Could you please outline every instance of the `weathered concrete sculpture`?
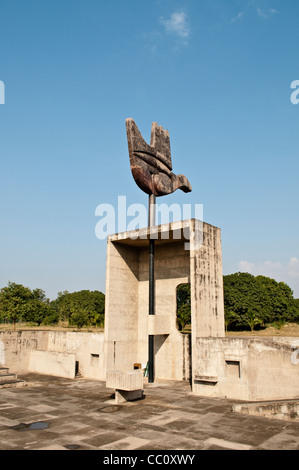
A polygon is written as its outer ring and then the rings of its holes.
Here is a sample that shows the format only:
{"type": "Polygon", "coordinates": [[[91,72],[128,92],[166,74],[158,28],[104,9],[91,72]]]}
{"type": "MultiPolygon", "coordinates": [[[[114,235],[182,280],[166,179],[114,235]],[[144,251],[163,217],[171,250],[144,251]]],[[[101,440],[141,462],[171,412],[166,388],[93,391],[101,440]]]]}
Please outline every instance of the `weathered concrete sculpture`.
{"type": "Polygon", "coordinates": [[[187,178],[183,175],[175,175],[172,171],[172,164],[171,157],[169,133],[156,123],[152,123],[150,146],[146,143],[133,119],[130,118],[126,120],[126,126],[129,152],[131,171],[136,184],[146,193],[150,195],[161,196],[170,194],[179,189],[187,193],[192,190],[191,186],[187,178]]]}

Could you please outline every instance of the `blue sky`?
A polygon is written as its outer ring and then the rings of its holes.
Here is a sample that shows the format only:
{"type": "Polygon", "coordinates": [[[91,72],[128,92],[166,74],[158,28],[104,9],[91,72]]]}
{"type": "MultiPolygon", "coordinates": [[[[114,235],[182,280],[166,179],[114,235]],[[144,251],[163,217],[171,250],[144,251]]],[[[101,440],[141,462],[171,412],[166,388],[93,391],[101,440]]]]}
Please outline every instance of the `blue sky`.
{"type": "Polygon", "coordinates": [[[243,271],[266,275],[289,284],[299,298],[299,210],[298,197],[299,105],[291,104],[291,83],[299,78],[298,39],[299,2],[295,0],[109,0],[0,0],[0,79],[5,85],[5,104],[0,105],[0,150],[1,168],[0,205],[0,288],[10,281],[45,290],[48,297],[55,298],[58,291],[88,289],[105,291],[106,241],[95,237],[96,207],[103,203],[117,205],[118,195],[126,195],[128,204],[137,203],[147,204],[147,197],[134,183],[130,170],[124,119],[132,117],[148,141],[153,120],[169,130],[174,170],[187,176],[192,185],[192,193],[175,192],[160,202],[187,204],[203,204],[204,221],[221,228],[224,274],[243,271]]]}

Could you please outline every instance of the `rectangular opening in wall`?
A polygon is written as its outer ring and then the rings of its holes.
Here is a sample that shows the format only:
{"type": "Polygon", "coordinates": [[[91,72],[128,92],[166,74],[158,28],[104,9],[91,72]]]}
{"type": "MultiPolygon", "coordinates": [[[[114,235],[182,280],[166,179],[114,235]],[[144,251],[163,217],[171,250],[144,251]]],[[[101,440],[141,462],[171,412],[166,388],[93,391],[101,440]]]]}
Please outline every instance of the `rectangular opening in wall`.
{"type": "Polygon", "coordinates": [[[90,364],[91,367],[98,367],[99,365],[99,354],[95,354],[91,353],[90,364]]]}
{"type": "Polygon", "coordinates": [[[236,378],[240,378],[241,375],[240,370],[240,361],[231,360],[227,360],[225,361],[226,365],[226,376],[229,377],[236,378]]]}

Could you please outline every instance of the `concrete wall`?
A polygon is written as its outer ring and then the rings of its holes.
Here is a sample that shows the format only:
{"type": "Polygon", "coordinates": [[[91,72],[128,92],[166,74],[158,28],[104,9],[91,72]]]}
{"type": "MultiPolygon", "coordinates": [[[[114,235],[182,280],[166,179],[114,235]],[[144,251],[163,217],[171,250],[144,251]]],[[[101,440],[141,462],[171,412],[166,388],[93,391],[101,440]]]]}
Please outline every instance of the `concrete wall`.
{"type": "Polygon", "coordinates": [[[119,369],[124,371],[133,369],[133,363],[138,361],[138,356],[137,352],[138,344],[138,332],[136,319],[138,314],[138,292],[139,252],[132,247],[119,244],[108,243],[107,248],[106,292],[105,301],[105,346],[106,364],[107,370],[114,369],[119,369]],[[130,349],[130,355],[128,355],[127,350],[128,344],[130,349]]]}
{"type": "MultiPolygon", "coordinates": [[[[221,233],[219,228],[203,223],[202,226],[202,241],[198,249],[191,250],[190,255],[191,302],[192,310],[192,332],[193,338],[202,337],[224,337],[225,333],[224,328],[224,309],[223,286],[222,247],[221,246],[221,233]]],[[[195,224],[199,222],[192,220],[192,230],[195,231],[195,224]]]]}
{"type": "Polygon", "coordinates": [[[194,379],[193,394],[204,396],[225,397],[236,399],[253,401],[262,400],[290,399],[299,397],[299,361],[294,361],[294,344],[299,344],[298,338],[251,338],[247,337],[227,338],[197,338],[196,345],[197,366],[194,372],[194,379]]]}
{"type": "Polygon", "coordinates": [[[54,352],[46,351],[35,350],[31,350],[29,357],[29,364],[28,368],[30,372],[32,372],[62,377],[71,378],[71,379],[75,377],[76,363],[75,354],[66,353],[66,354],[54,352]]]}
{"type": "Polygon", "coordinates": [[[0,342],[3,346],[2,359],[2,363],[8,366],[11,372],[15,373],[36,372],[52,375],[61,376],[70,378],[75,377],[76,367],[76,362],[80,373],[83,377],[104,380],[106,379],[106,373],[104,355],[104,333],[75,332],[24,330],[22,331],[6,331],[0,332],[0,342]]]}
{"type": "MultiPolygon", "coordinates": [[[[196,339],[196,344],[193,354],[193,394],[201,396],[220,397],[249,401],[299,399],[299,357],[298,352],[299,338],[284,338],[278,337],[268,338],[230,337],[220,338],[204,337],[196,339]]],[[[71,378],[75,378],[76,362],[79,362],[79,371],[83,377],[101,380],[106,380],[106,359],[104,355],[104,334],[100,333],[24,330],[0,332],[1,365],[7,365],[12,373],[34,372],[71,378]]],[[[190,335],[183,335],[176,331],[177,341],[169,335],[158,335],[155,339],[156,367],[158,372],[166,378],[175,371],[179,371],[179,379],[188,379],[190,375],[190,354],[191,344],[190,335]],[[160,361],[165,365],[160,367],[160,361]]]]}

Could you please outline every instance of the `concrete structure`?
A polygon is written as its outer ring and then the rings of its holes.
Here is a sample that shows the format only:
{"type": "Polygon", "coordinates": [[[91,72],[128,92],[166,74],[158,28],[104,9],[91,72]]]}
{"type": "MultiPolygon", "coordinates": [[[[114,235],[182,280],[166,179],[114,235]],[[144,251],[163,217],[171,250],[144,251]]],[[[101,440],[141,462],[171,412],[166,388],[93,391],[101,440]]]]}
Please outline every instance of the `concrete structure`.
{"type": "Polygon", "coordinates": [[[146,364],[148,356],[148,335],[155,335],[155,375],[157,379],[190,380],[193,395],[230,398],[244,400],[268,400],[299,398],[299,360],[294,361],[294,344],[299,344],[295,339],[259,338],[226,338],[224,328],[223,279],[220,229],[193,219],[187,221],[158,226],[150,233],[156,238],[155,245],[155,316],[148,316],[148,251],[149,229],[112,235],[108,238],[107,253],[105,349],[106,371],[119,370],[125,372],[132,370],[134,363],[146,364]],[[176,287],[182,283],[191,283],[191,339],[176,329],[176,287]]]}
{"type": "Polygon", "coordinates": [[[212,338],[196,338],[196,365],[194,371],[194,379],[193,394],[212,397],[220,397],[251,401],[262,400],[278,400],[299,398],[299,361],[294,360],[294,350],[299,344],[296,338],[276,337],[253,338],[245,337],[227,337],[222,339],[212,338]]]}
{"type": "MultiPolygon", "coordinates": [[[[196,339],[194,358],[192,394],[204,397],[218,397],[244,401],[287,400],[299,398],[299,362],[298,357],[299,343],[298,338],[263,337],[231,337],[219,338],[205,337],[196,339]]],[[[111,377],[106,372],[107,359],[104,354],[104,333],[22,330],[24,331],[0,331],[0,340],[4,346],[5,362],[11,373],[21,376],[29,372],[41,373],[58,377],[75,378],[78,370],[80,377],[105,381],[112,388],[119,390],[124,389],[124,384],[109,381],[111,377]]],[[[178,364],[182,367],[182,358],[179,354],[185,354],[184,361],[189,362],[189,349],[188,336],[178,333],[177,350],[173,347],[168,353],[173,352],[178,364]]],[[[141,385],[134,382],[133,389],[140,389],[141,385]]],[[[188,376],[187,371],[181,370],[183,378],[188,376]]],[[[144,385],[148,381],[144,378],[144,385]]],[[[271,410],[274,405],[269,404],[271,410]]]]}
{"type": "Polygon", "coordinates": [[[142,397],[143,393],[143,371],[140,369],[127,372],[115,371],[107,372],[106,387],[115,389],[115,403],[121,403],[125,401],[133,401],[142,397]]]}
{"type": "Polygon", "coordinates": [[[107,362],[107,371],[119,370],[125,372],[133,369],[134,363],[146,364],[148,359],[148,335],[155,335],[155,377],[160,378],[181,380],[190,378],[191,361],[193,366],[196,357],[188,350],[195,351],[196,337],[224,337],[223,279],[222,274],[221,240],[220,229],[193,219],[187,221],[163,225],[153,228],[150,235],[155,238],[155,316],[148,316],[149,271],[148,266],[148,250],[150,229],[141,230],[113,235],[108,238],[107,253],[105,322],[105,355],[107,362]],[[176,324],[176,290],[179,284],[191,282],[192,335],[191,344],[189,338],[178,331],[176,324]]]}
{"type": "Polygon", "coordinates": [[[10,372],[8,368],[4,367],[0,367],[0,389],[7,388],[23,387],[26,386],[26,382],[22,379],[18,379],[17,375],[10,372]]]}
{"type": "Polygon", "coordinates": [[[142,371],[132,372],[136,363],[144,367],[148,359],[148,335],[155,335],[155,376],[157,380],[191,381],[193,395],[251,401],[299,399],[299,338],[225,337],[220,229],[192,219],[183,222],[156,227],[151,235],[155,237],[155,271],[156,315],[148,316],[148,241],[150,234],[148,229],[113,235],[107,240],[106,308],[105,333],[24,330],[0,332],[0,364],[8,366],[11,372],[20,374],[32,372],[68,378],[81,377],[107,381],[107,386],[115,389],[118,400],[131,396],[136,389],[141,397],[142,383],[142,371]],[[178,285],[187,282],[191,283],[191,335],[181,334],[176,327],[176,290],[178,285]],[[140,382],[133,382],[137,375],[140,382]]]}
{"type": "Polygon", "coordinates": [[[104,333],[74,332],[30,330],[24,330],[22,331],[4,331],[0,332],[0,342],[2,342],[4,349],[4,363],[8,365],[11,372],[20,374],[28,372],[32,372],[46,374],[61,377],[74,378],[78,372],[83,377],[104,380],[106,379],[106,373],[104,357],[104,333]]]}

